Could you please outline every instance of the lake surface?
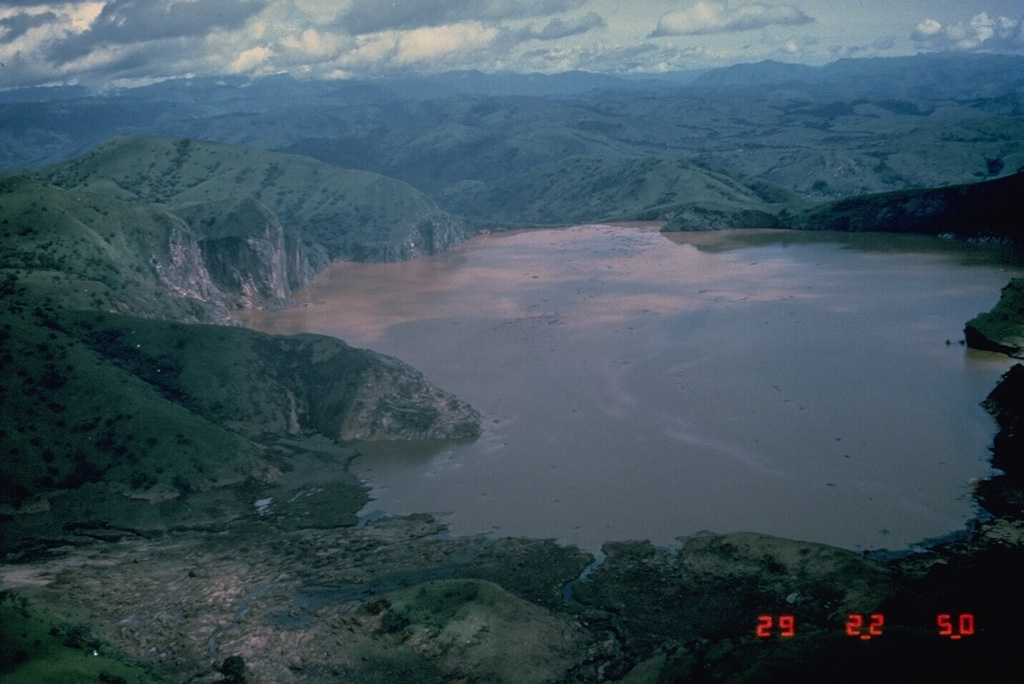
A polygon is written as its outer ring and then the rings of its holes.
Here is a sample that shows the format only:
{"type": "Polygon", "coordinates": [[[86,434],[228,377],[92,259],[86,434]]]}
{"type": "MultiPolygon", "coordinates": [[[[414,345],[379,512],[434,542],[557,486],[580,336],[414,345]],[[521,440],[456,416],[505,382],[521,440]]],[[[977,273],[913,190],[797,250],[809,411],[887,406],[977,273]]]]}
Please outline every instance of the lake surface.
{"type": "Polygon", "coordinates": [[[977,515],[969,481],[986,477],[994,421],[978,406],[1010,364],[1006,357],[967,350],[960,343],[964,321],[993,305],[1010,277],[1024,273],[996,250],[928,238],[870,235],[795,234],[784,230],[664,235],[647,226],[581,226],[481,236],[441,256],[391,264],[337,263],[295,298],[310,305],[273,312],[246,312],[248,326],[271,333],[316,332],[399,357],[423,371],[434,383],[470,402],[484,415],[483,436],[470,443],[365,446],[352,469],[371,484],[373,500],[365,513],[437,513],[455,534],[549,537],[594,550],[607,540],[648,539],[663,546],[698,532],[754,531],[857,549],[900,548],[962,529],[977,515]]]}

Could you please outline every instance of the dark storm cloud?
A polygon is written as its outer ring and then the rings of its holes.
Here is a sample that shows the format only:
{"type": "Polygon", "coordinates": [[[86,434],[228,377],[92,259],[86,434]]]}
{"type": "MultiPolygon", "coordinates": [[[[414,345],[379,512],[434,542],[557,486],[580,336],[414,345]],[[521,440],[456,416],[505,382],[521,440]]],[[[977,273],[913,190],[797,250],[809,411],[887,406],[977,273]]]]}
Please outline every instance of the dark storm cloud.
{"type": "Polygon", "coordinates": [[[45,25],[52,22],[58,18],[54,12],[44,12],[37,14],[20,13],[0,20],[0,38],[6,41],[12,41],[24,34],[30,29],[45,25]]]}
{"type": "Polygon", "coordinates": [[[520,40],[534,39],[539,40],[556,40],[570,36],[582,34],[598,28],[605,28],[607,24],[604,18],[595,12],[590,12],[578,19],[564,20],[557,17],[551,20],[542,28],[538,30],[531,28],[525,29],[517,33],[516,37],[520,40]]]}
{"type": "Polygon", "coordinates": [[[97,18],[88,29],[53,46],[48,56],[52,63],[63,64],[88,54],[98,47],[111,46],[123,46],[163,39],[203,36],[216,28],[230,29],[239,27],[252,16],[266,7],[268,0],[197,0],[193,2],[176,2],[172,0],[112,0],[105,5],[97,18]]]}
{"type": "Polygon", "coordinates": [[[405,0],[393,3],[382,3],[378,0],[355,0],[351,7],[340,15],[337,20],[338,26],[353,34],[364,34],[393,29],[411,29],[456,23],[468,20],[480,20],[491,21],[546,16],[580,8],[587,0],[405,0]]]}

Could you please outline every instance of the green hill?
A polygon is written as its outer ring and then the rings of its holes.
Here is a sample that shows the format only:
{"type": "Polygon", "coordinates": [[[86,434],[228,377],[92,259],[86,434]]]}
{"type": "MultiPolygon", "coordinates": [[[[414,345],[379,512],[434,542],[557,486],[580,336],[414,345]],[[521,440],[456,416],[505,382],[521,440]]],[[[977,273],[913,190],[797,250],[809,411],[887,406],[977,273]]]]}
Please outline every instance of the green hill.
{"type": "Polygon", "coordinates": [[[797,213],[785,221],[793,227],[810,230],[829,230],[858,232],[869,231],[930,234],[935,235],[946,234],[964,237],[994,239],[1016,243],[1024,241],[1024,222],[1021,218],[1021,199],[1024,195],[1024,173],[1019,173],[978,183],[935,188],[884,193],[850,198],[828,203],[797,213]]]}
{"type": "MultiPolygon", "coordinates": [[[[29,540],[54,539],[86,529],[91,536],[188,524],[211,524],[252,512],[251,497],[292,461],[296,447],[281,447],[279,441],[469,438],[477,433],[479,417],[471,407],[430,385],[421,374],[401,362],[321,336],[273,337],[235,327],[194,323],[238,324],[231,309],[280,302],[334,258],[404,258],[445,248],[465,236],[461,227],[411,186],[370,173],[344,171],[309,159],[213,144],[146,138],[116,140],[65,164],[0,176],[0,357],[2,361],[0,435],[6,456],[0,463],[0,549],[8,551],[29,540]]],[[[363,487],[341,467],[337,487],[352,496],[342,507],[349,525],[366,498],[363,487]]]]}
{"type": "Polygon", "coordinates": [[[999,301],[990,311],[981,313],[966,323],[964,328],[966,342],[970,347],[1002,353],[1019,357],[1024,349],[1024,278],[1014,278],[1002,289],[999,301]]]}
{"type": "Polygon", "coordinates": [[[20,174],[0,177],[0,268],[7,274],[16,273],[36,296],[70,309],[93,309],[184,321],[231,322],[222,293],[210,279],[203,263],[201,245],[185,221],[160,205],[123,201],[99,192],[63,189],[20,174]]]}
{"type": "Polygon", "coordinates": [[[339,169],[311,159],[223,145],[149,137],[113,140],[85,155],[54,166],[0,176],[0,268],[28,271],[41,291],[48,291],[69,307],[98,309],[182,321],[231,322],[230,309],[284,299],[291,291],[305,285],[333,259],[396,260],[441,251],[467,237],[464,227],[407,184],[372,173],[339,169]]]}
{"type": "Polygon", "coordinates": [[[740,181],[696,162],[680,158],[645,157],[635,158],[577,156],[542,165],[530,171],[486,184],[467,181],[450,190],[442,199],[447,207],[479,221],[489,220],[501,224],[556,224],[608,220],[643,220],[666,219],[674,229],[700,229],[775,224],[771,211],[772,205],[792,198],[789,193],[762,181],[740,181]]]}
{"type": "MultiPolygon", "coordinates": [[[[478,433],[479,415],[468,405],[430,385],[421,374],[401,362],[324,336],[270,336],[236,327],[185,324],[97,312],[68,312],[33,304],[32,292],[11,276],[3,284],[5,307],[0,313],[0,354],[5,372],[0,388],[0,435],[6,448],[0,471],[0,550],[10,550],[27,537],[53,538],[72,528],[162,529],[184,518],[206,524],[246,512],[245,488],[258,487],[288,460],[277,445],[283,437],[301,441],[314,434],[334,440],[470,438],[478,433]],[[238,494],[221,495],[211,511],[171,503],[223,487],[243,488],[238,494]]],[[[361,492],[352,511],[366,500],[361,492]]]]}
{"type": "Polygon", "coordinates": [[[219,144],[156,137],[117,138],[78,158],[31,172],[38,180],[62,188],[99,192],[119,200],[159,204],[173,211],[187,211],[192,227],[213,219],[224,204],[252,196],[279,217],[287,233],[293,233],[301,240],[315,269],[323,265],[323,259],[398,260],[436,252],[465,237],[461,227],[419,192],[404,183],[369,172],[341,169],[304,157],[219,144]]]}

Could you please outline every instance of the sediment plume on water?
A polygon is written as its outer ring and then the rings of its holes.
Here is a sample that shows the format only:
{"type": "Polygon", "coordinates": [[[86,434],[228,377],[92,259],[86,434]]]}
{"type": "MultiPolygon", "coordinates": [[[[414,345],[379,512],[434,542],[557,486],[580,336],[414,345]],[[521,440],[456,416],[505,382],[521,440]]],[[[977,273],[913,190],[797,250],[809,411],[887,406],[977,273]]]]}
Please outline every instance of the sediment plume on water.
{"type": "Polygon", "coordinates": [[[374,446],[352,465],[373,487],[371,509],[392,513],[437,512],[454,533],[551,538],[595,550],[608,540],[647,539],[664,546],[700,531],[753,531],[856,549],[901,548],[963,529],[977,514],[968,483],[989,475],[988,448],[995,425],[979,404],[1009,365],[1005,358],[961,347],[962,322],[990,306],[1012,270],[999,254],[932,238],[753,231],[667,235],[636,226],[581,226],[478,237],[445,255],[396,264],[336,264],[298,297],[309,306],[247,314],[247,325],[271,333],[326,333],[401,358],[482,412],[483,434],[474,442],[433,444],[421,449],[374,446]]]}

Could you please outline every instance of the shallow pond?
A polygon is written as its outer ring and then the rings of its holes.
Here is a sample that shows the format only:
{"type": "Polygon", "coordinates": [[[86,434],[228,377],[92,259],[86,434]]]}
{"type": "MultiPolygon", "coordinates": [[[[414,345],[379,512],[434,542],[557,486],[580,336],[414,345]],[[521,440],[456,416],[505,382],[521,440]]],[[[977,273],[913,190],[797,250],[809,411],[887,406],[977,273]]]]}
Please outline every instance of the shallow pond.
{"type": "Polygon", "coordinates": [[[484,415],[484,434],[472,443],[365,447],[352,468],[373,485],[372,511],[440,513],[453,533],[551,537],[595,550],[607,540],[646,539],[665,545],[700,531],[754,531],[857,549],[899,548],[962,529],[976,514],[969,481],[989,475],[988,449],[995,423],[978,405],[1010,364],[1005,357],[966,350],[960,343],[964,321],[995,304],[1001,287],[1023,270],[997,249],[928,238],[873,235],[801,234],[775,230],[667,235],[639,226],[581,226],[481,236],[441,256],[391,264],[336,263],[296,298],[309,306],[246,314],[248,326],[273,333],[317,332],[396,356],[423,371],[434,383],[472,403],[484,415]]]}

